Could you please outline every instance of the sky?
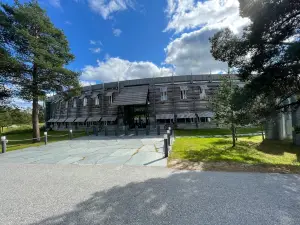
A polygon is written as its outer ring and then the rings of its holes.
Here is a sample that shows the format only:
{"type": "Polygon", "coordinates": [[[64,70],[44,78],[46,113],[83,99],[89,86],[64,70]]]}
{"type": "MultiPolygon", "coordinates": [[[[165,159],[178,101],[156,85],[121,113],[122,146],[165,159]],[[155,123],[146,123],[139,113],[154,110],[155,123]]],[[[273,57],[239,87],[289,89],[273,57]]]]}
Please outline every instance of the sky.
{"type": "MultiPolygon", "coordinates": [[[[151,77],[177,75],[212,73],[220,73],[227,70],[227,64],[213,59],[210,52],[209,37],[213,36],[216,32],[227,27],[236,33],[240,33],[245,25],[250,23],[249,19],[239,17],[239,0],[41,0],[39,2],[42,8],[46,9],[48,15],[56,27],[63,30],[69,42],[71,51],[75,56],[75,60],[66,67],[81,73],[80,79],[83,86],[97,83],[151,77]]],[[[11,3],[13,0],[3,0],[11,3]]]]}

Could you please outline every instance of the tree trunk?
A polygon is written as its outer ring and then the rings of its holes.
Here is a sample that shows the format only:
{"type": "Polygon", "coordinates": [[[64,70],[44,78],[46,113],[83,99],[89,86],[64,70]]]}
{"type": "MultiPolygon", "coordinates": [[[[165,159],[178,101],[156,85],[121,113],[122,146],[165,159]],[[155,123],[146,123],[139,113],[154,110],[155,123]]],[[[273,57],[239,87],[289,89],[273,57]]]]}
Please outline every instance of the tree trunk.
{"type": "Polygon", "coordinates": [[[38,99],[36,96],[34,99],[33,97],[32,110],[32,119],[33,135],[33,142],[38,142],[40,141],[40,137],[39,122],[38,113],[39,115],[38,109],[39,105],[38,107],[38,99]]]}
{"type": "Polygon", "coordinates": [[[264,141],[265,140],[264,135],[263,125],[262,127],[261,125],[261,130],[262,140],[264,141]]]}
{"type": "Polygon", "coordinates": [[[39,142],[40,140],[39,120],[39,114],[38,95],[38,88],[37,73],[37,69],[36,65],[33,66],[33,70],[32,79],[33,77],[32,86],[33,101],[32,104],[32,118],[33,136],[33,142],[39,142]]]}
{"type": "Polygon", "coordinates": [[[232,123],[231,132],[232,130],[232,138],[233,144],[232,142],[232,147],[235,147],[236,145],[235,129],[235,127],[232,123]]]}

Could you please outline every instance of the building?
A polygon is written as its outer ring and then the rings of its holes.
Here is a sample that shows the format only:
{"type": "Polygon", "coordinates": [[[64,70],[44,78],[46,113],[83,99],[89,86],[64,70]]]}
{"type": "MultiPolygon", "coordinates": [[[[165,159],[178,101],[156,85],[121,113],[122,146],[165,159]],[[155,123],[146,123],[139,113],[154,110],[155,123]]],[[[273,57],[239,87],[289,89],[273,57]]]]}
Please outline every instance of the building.
{"type": "MultiPolygon", "coordinates": [[[[101,130],[105,125],[110,129],[115,129],[116,126],[123,127],[127,126],[130,130],[135,127],[142,128],[148,126],[154,130],[158,124],[163,128],[176,124],[178,128],[188,129],[199,128],[208,128],[218,126],[213,121],[214,114],[209,108],[209,103],[208,99],[219,86],[223,75],[186,75],[182,76],[160,77],[131,80],[99,84],[83,88],[81,95],[65,101],[59,96],[54,96],[49,98],[46,103],[46,116],[47,126],[56,129],[82,129],[88,127],[96,127],[101,130]]],[[[236,75],[230,75],[233,82],[238,85],[242,84],[236,75]]]]}
{"type": "Polygon", "coordinates": [[[294,144],[300,146],[300,107],[298,106],[295,108],[289,106],[290,104],[298,101],[298,97],[296,96],[292,96],[286,100],[282,103],[282,106],[286,106],[284,110],[274,112],[273,115],[268,118],[265,124],[266,138],[266,139],[273,140],[277,140],[292,139],[294,144]]]}

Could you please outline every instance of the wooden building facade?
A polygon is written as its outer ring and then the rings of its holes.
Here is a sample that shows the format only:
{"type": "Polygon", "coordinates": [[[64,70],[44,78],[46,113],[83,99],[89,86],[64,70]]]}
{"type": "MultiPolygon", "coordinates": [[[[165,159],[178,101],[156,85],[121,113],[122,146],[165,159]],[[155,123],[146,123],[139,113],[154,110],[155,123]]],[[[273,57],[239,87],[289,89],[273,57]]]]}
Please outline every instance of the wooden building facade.
{"type": "MultiPolygon", "coordinates": [[[[131,128],[137,127],[144,128],[148,126],[153,129],[158,125],[164,128],[170,126],[175,126],[182,129],[205,128],[216,127],[217,125],[213,120],[214,113],[209,108],[209,103],[208,99],[216,90],[220,84],[223,75],[185,75],[183,76],[161,77],[132,80],[99,84],[83,88],[81,95],[66,101],[59,96],[49,97],[46,103],[46,118],[47,126],[56,129],[82,129],[88,127],[95,127],[100,130],[105,126],[112,129],[116,126],[122,127],[127,126],[131,128]]],[[[236,75],[230,75],[233,82],[238,85],[242,84],[236,75]]]]}

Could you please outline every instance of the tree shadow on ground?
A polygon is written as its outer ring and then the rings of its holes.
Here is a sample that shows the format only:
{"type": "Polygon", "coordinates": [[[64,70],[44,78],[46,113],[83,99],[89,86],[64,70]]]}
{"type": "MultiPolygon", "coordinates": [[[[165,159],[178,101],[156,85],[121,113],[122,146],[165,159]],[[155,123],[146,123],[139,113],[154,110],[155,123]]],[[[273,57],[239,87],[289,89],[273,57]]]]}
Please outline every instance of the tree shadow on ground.
{"type": "Polygon", "coordinates": [[[299,176],[293,175],[232,173],[194,172],[177,172],[165,177],[154,178],[139,182],[130,183],[124,186],[115,186],[107,190],[103,190],[96,192],[88,199],[78,204],[72,211],[56,216],[51,217],[33,224],[32,225],[42,224],[47,225],[88,225],[103,224],[107,225],[132,224],[137,225],[170,224],[174,225],[197,224],[220,224],[224,225],[255,224],[287,224],[292,225],[300,224],[300,219],[298,211],[300,207],[300,180],[299,176]]]}
{"type": "Polygon", "coordinates": [[[282,155],[286,152],[294,154],[296,154],[298,159],[299,159],[300,149],[300,147],[298,146],[293,145],[292,141],[290,140],[281,140],[283,141],[277,140],[265,140],[257,146],[257,150],[269,154],[278,155],[282,155]]]}

